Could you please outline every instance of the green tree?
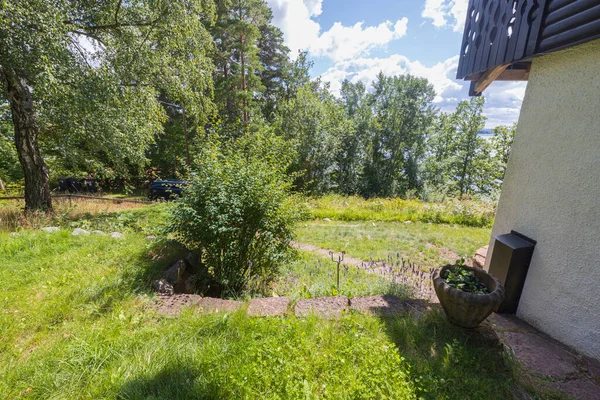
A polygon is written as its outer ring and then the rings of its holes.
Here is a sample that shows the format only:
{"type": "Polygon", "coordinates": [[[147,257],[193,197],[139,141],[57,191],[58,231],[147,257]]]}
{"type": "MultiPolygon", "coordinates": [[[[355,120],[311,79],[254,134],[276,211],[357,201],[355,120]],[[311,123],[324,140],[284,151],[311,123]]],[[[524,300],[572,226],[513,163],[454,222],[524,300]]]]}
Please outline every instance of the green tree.
{"type": "Polygon", "coordinates": [[[371,102],[374,114],[373,129],[364,176],[363,195],[393,196],[404,195],[409,191],[419,191],[422,185],[419,166],[426,154],[425,142],[436,112],[432,102],[435,96],[434,88],[425,78],[417,78],[410,75],[387,77],[380,73],[373,85],[373,92],[371,102]]]}
{"type": "Polygon", "coordinates": [[[4,104],[0,106],[0,190],[4,190],[4,183],[10,183],[22,180],[23,178],[23,172],[20,167],[18,157],[14,143],[14,132],[10,118],[10,114],[8,105],[4,104]]]}
{"type": "MultiPolygon", "coordinates": [[[[257,107],[255,100],[255,94],[263,92],[264,88],[258,74],[264,69],[261,64],[260,51],[261,30],[270,23],[272,16],[271,12],[264,0],[217,0],[217,17],[214,26],[210,29],[215,43],[216,51],[213,57],[216,65],[215,84],[215,98],[223,124],[236,135],[240,132],[240,124],[245,125],[249,122],[251,113],[256,113],[257,107]]],[[[270,39],[277,41],[276,37],[270,39]]]]}
{"type": "Polygon", "coordinates": [[[489,159],[489,154],[486,150],[486,144],[485,140],[479,136],[479,132],[485,127],[485,122],[486,118],[483,114],[483,108],[485,101],[484,97],[473,97],[468,101],[460,101],[453,118],[456,129],[455,141],[456,145],[455,174],[458,190],[458,194],[462,197],[463,195],[474,191],[474,185],[482,182],[477,178],[482,175],[477,172],[482,170],[481,165],[481,159],[489,159]]]}
{"type": "Polygon", "coordinates": [[[498,126],[493,129],[493,136],[491,139],[491,147],[496,167],[496,173],[493,177],[501,181],[504,179],[509,158],[516,129],[516,123],[511,126],[498,126]]]}
{"type": "Polygon", "coordinates": [[[342,83],[341,96],[345,109],[345,114],[346,118],[351,124],[348,128],[344,129],[341,135],[340,144],[336,160],[338,172],[338,192],[345,194],[354,194],[359,193],[361,180],[364,167],[366,160],[366,154],[372,129],[373,113],[369,104],[370,99],[365,86],[362,82],[354,83],[344,80],[342,83]]]}
{"type": "Polygon", "coordinates": [[[325,88],[321,86],[320,82],[316,81],[299,89],[296,97],[286,102],[280,106],[275,126],[277,134],[293,143],[296,153],[296,158],[290,167],[290,173],[295,174],[294,184],[296,189],[315,194],[321,194],[333,190],[336,186],[336,157],[339,147],[342,134],[351,127],[349,121],[345,118],[343,105],[325,88]]]}
{"type": "Polygon", "coordinates": [[[206,53],[211,42],[203,22],[213,20],[214,6],[211,0],[141,0],[137,2],[81,0],[6,0],[0,4],[0,84],[3,97],[9,102],[14,129],[14,140],[25,177],[26,209],[51,208],[48,168],[40,150],[40,138],[58,154],[80,162],[91,159],[110,163],[112,167],[124,168],[145,163],[144,151],[161,127],[166,115],[155,99],[159,90],[175,101],[184,105],[195,119],[201,120],[211,107],[212,64],[206,53]]]}
{"type": "Polygon", "coordinates": [[[435,193],[445,195],[450,192],[453,184],[454,175],[453,166],[456,149],[456,129],[453,123],[453,114],[441,113],[437,117],[432,130],[427,141],[427,149],[428,155],[425,161],[423,173],[427,188],[426,194],[429,195],[435,193]]]}
{"type": "Polygon", "coordinates": [[[495,164],[492,156],[493,152],[490,142],[480,136],[479,132],[484,128],[486,119],[483,113],[484,97],[473,97],[469,100],[460,102],[454,114],[441,114],[438,118],[433,130],[427,142],[428,153],[424,173],[430,191],[439,192],[443,195],[457,195],[462,197],[467,194],[493,194],[496,186],[494,172],[495,164]]]}

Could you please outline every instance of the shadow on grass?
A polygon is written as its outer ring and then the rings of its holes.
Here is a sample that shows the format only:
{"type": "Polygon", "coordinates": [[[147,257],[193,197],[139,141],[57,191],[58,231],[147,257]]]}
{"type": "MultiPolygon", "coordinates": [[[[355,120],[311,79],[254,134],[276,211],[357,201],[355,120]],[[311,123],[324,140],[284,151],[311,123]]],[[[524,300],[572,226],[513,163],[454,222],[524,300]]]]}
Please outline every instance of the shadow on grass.
{"type": "Polygon", "coordinates": [[[502,399],[511,398],[512,371],[505,361],[502,348],[497,339],[487,328],[464,329],[450,323],[438,307],[422,312],[429,304],[420,300],[412,300],[413,311],[411,316],[397,317],[382,313],[377,314],[385,326],[385,330],[389,338],[397,347],[401,355],[411,367],[411,377],[421,397],[428,399],[446,398],[453,399],[502,399]]]}
{"type": "Polygon", "coordinates": [[[93,305],[96,314],[101,315],[110,312],[114,306],[132,296],[141,295],[149,295],[153,293],[152,284],[153,280],[162,278],[165,270],[176,261],[185,257],[188,253],[180,244],[169,242],[155,242],[148,248],[140,249],[139,253],[134,255],[133,267],[122,268],[114,279],[101,280],[95,285],[87,288],[84,303],[93,305]]]}
{"type": "Polygon", "coordinates": [[[120,389],[117,396],[118,399],[148,399],[173,400],[204,399],[209,400],[223,398],[217,385],[207,380],[205,372],[201,369],[195,368],[181,364],[165,366],[158,372],[153,375],[144,376],[132,379],[123,385],[120,389]]]}

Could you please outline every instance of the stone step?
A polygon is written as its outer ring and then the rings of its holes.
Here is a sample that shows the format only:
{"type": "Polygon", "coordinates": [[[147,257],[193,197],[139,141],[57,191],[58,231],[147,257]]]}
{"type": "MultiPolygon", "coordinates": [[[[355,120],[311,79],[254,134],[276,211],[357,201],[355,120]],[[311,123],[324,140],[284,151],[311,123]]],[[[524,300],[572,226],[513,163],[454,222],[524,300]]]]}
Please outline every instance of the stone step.
{"type": "Polygon", "coordinates": [[[344,312],[348,311],[348,298],[344,296],[340,296],[336,297],[326,297],[298,300],[295,306],[295,315],[299,317],[305,317],[311,315],[317,315],[327,319],[333,319],[340,318],[344,312]]]}
{"type": "Polygon", "coordinates": [[[289,297],[270,297],[268,298],[256,298],[250,299],[248,306],[247,313],[250,316],[258,317],[273,316],[282,316],[287,314],[290,306],[291,300],[289,297]]]}

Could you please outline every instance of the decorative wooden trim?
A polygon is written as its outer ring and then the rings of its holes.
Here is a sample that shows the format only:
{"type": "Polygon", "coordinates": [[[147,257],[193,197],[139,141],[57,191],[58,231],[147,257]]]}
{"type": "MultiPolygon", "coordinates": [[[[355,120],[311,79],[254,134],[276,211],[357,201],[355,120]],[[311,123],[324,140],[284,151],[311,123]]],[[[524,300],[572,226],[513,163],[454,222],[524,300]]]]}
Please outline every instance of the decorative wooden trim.
{"type": "MultiPolygon", "coordinates": [[[[529,61],[534,57],[570,47],[596,39],[600,39],[600,4],[598,0],[469,0],[463,38],[457,71],[457,79],[477,80],[490,70],[503,65],[529,61]]],[[[514,75],[521,80],[526,79],[528,72],[508,72],[510,68],[504,74],[500,74],[495,80],[502,80],[514,75]]]]}
{"type": "Polygon", "coordinates": [[[497,78],[507,69],[509,65],[505,64],[500,66],[495,67],[488,70],[476,81],[475,80],[475,85],[471,85],[471,87],[476,94],[469,94],[472,95],[479,95],[497,78]]]}
{"type": "MultiPolygon", "coordinates": [[[[495,81],[528,81],[530,69],[530,63],[527,67],[515,68],[513,64],[505,70],[497,77],[496,77],[495,81]]],[[[478,81],[486,72],[479,72],[465,77],[464,81],[478,81]]]]}

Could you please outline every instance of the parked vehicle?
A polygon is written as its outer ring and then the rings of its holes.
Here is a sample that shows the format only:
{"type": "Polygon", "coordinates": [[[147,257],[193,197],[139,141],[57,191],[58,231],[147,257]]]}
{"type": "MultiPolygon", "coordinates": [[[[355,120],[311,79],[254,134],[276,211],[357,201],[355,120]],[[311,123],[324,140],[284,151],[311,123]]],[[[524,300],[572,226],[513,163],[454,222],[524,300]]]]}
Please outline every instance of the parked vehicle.
{"type": "Polygon", "coordinates": [[[187,185],[186,181],[176,180],[156,180],[149,186],[148,191],[148,198],[151,200],[167,200],[175,198],[180,196],[187,185]]]}
{"type": "Polygon", "coordinates": [[[79,192],[97,193],[98,191],[97,180],[93,178],[89,178],[79,179],[71,177],[69,178],[64,178],[58,179],[58,192],[67,193],[81,193],[79,192]]]}

